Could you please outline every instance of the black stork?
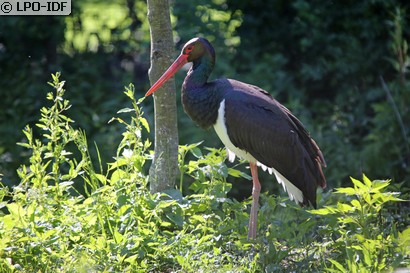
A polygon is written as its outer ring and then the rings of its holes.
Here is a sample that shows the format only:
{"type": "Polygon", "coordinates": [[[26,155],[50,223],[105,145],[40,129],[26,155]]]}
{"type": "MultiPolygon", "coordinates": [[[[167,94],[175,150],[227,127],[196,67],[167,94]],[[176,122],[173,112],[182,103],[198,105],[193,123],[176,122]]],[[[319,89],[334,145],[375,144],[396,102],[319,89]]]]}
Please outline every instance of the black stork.
{"type": "Polygon", "coordinates": [[[145,96],[149,96],[188,62],[193,63],[182,85],[182,103],[185,111],[200,127],[207,129],[213,126],[218,136],[226,147],[229,161],[233,161],[236,156],[249,161],[253,182],[252,201],[249,224],[248,238],[252,239],[256,238],[258,203],[261,186],[258,177],[257,166],[274,174],[277,180],[288,194],[290,198],[302,206],[309,205],[316,207],[316,190],[318,186],[326,188],[326,180],[322,170],[326,165],[323,155],[318,146],[300,121],[284,106],[278,102],[267,92],[256,86],[230,79],[223,78],[212,81],[207,81],[215,65],[215,50],[208,40],[201,38],[193,38],[185,44],[180,55],[168,69],[148,91],[145,96]]]}

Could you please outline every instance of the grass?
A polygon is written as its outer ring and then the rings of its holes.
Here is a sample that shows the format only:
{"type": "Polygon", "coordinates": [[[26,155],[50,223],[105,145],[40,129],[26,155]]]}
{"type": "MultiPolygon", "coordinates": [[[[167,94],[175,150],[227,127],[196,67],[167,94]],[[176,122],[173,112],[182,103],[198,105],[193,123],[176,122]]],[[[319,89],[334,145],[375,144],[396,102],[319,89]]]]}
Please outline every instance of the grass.
{"type": "Polygon", "coordinates": [[[178,188],[155,194],[150,193],[147,186],[148,179],[145,170],[151,159],[151,142],[142,138],[142,132],[150,129],[139,106],[142,100],[135,100],[133,86],[126,87],[125,94],[131,101],[132,108],[123,108],[113,120],[124,125],[123,138],[112,161],[106,166],[98,159],[91,159],[85,131],[73,128],[73,121],[64,114],[71,104],[64,98],[64,83],[57,72],[51,84],[54,90],[47,95],[51,105],[42,109],[37,128],[24,128],[25,141],[18,144],[30,150],[30,164],[19,168],[20,184],[12,189],[0,186],[0,272],[299,272],[303,267],[303,272],[390,272],[397,268],[409,267],[410,241],[409,212],[399,191],[400,185],[391,185],[389,181],[371,180],[364,175],[362,180],[351,178],[352,186],[322,194],[318,210],[303,210],[285,198],[262,194],[257,240],[253,241],[247,239],[248,210],[251,199],[239,202],[227,196],[232,186],[228,181],[231,176],[247,176],[238,170],[225,166],[225,150],[200,148],[200,143],[181,146],[179,159],[181,175],[178,188]],[[35,138],[32,130],[39,130],[41,137],[35,138]]]}

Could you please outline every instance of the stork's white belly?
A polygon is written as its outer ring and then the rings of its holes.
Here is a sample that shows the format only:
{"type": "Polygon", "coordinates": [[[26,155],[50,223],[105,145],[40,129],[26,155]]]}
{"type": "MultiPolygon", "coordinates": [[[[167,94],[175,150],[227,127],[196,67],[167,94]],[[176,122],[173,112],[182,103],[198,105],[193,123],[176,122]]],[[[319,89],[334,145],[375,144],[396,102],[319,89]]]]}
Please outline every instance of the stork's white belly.
{"type": "Polygon", "coordinates": [[[253,163],[257,163],[257,160],[249,153],[244,150],[240,149],[233,144],[230,139],[228,135],[227,130],[225,123],[225,100],[223,100],[220,104],[220,106],[218,110],[218,116],[217,121],[214,125],[214,128],[218,136],[222,142],[226,147],[227,151],[227,155],[230,162],[233,162],[235,158],[235,155],[241,158],[253,163]]]}
{"type": "Polygon", "coordinates": [[[301,203],[303,202],[303,193],[287,179],[283,175],[277,171],[272,167],[266,166],[256,160],[251,154],[244,150],[240,149],[233,144],[230,139],[227,132],[227,128],[225,124],[225,100],[222,101],[218,110],[218,115],[216,123],[214,124],[214,128],[218,136],[226,147],[227,151],[227,155],[230,162],[234,162],[235,156],[237,156],[250,162],[255,163],[259,166],[265,171],[267,170],[270,174],[274,173],[277,180],[283,187],[288,194],[291,200],[301,203]]]}

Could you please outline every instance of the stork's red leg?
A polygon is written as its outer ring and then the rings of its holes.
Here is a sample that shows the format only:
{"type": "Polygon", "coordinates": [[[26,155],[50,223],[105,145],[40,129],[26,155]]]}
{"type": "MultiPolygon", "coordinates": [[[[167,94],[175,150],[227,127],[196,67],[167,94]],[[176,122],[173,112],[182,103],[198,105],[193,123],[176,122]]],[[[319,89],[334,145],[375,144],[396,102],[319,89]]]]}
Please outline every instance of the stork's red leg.
{"type": "Polygon", "coordinates": [[[258,207],[258,203],[261,187],[258,177],[258,172],[256,163],[250,163],[250,167],[253,181],[252,200],[251,210],[249,223],[248,234],[248,239],[256,239],[257,223],[258,207]]]}

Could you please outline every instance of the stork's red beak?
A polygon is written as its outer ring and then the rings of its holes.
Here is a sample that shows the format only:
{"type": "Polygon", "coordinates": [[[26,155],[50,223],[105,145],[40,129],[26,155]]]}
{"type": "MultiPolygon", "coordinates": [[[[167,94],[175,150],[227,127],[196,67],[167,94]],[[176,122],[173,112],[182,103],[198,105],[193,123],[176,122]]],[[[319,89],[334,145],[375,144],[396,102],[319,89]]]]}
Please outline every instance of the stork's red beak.
{"type": "Polygon", "coordinates": [[[162,76],[158,79],[156,83],[151,86],[151,87],[145,95],[145,97],[149,96],[157,90],[169,79],[180,69],[188,62],[188,55],[181,54],[178,57],[173,63],[162,76]]]}

